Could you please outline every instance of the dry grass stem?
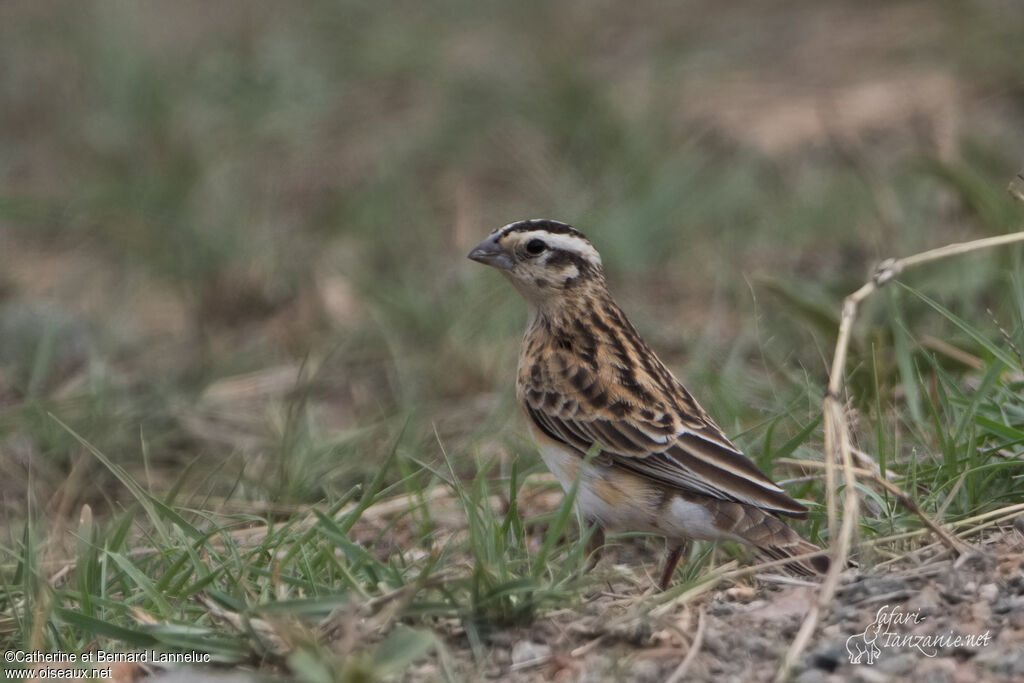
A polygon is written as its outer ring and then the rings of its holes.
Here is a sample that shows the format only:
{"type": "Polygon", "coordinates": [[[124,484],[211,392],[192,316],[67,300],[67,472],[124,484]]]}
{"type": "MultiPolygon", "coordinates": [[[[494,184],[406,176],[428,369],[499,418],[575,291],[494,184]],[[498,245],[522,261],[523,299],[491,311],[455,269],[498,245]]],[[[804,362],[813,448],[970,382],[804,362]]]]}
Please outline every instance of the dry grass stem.
{"type": "MultiPolygon", "coordinates": [[[[787,679],[793,667],[807,646],[824,612],[832,603],[840,574],[848,562],[859,505],[850,432],[841,396],[844,392],[846,363],[852,330],[860,304],[880,288],[910,268],[939,260],[980,250],[1024,241],[1024,231],[967,242],[948,245],[900,259],[889,259],[879,264],[872,278],[844,300],[828,388],[823,404],[825,443],[826,501],[831,547],[831,566],[820,589],[817,602],[808,613],[778,668],[775,681],[781,683],[787,679]],[[837,461],[842,466],[845,485],[842,524],[838,524],[837,494],[835,465],[837,461]]],[[[966,549],[966,545],[924,514],[913,500],[892,484],[872,473],[871,480],[889,490],[905,508],[917,516],[954,552],[961,553],[966,549]]]]}
{"type": "Polygon", "coordinates": [[[698,616],[698,623],[697,630],[692,643],[684,658],[666,681],[666,683],[678,683],[684,679],[696,656],[700,651],[703,641],[705,629],[705,610],[701,609],[698,616]]]}
{"type": "Polygon", "coordinates": [[[979,370],[984,367],[984,363],[980,358],[931,335],[925,334],[921,336],[921,342],[922,346],[959,362],[975,370],[979,370]]]}

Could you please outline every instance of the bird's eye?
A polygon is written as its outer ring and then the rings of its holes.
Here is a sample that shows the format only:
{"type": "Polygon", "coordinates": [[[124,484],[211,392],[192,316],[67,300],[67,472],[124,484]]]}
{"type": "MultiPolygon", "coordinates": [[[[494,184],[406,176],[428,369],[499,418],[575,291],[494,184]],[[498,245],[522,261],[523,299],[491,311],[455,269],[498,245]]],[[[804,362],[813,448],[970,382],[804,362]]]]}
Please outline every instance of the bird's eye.
{"type": "Polygon", "coordinates": [[[542,239],[533,239],[527,243],[526,248],[527,253],[531,255],[537,255],[543,252],[548,247],[542,239]]]}

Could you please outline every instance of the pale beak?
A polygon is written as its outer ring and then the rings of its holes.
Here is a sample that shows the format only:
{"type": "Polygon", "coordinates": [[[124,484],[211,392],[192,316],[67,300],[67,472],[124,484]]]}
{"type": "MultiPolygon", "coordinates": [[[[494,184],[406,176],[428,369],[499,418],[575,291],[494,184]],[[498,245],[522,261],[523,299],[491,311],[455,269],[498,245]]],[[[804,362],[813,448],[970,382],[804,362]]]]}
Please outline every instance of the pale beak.
{"type": "Polygon", "coordinates": [[[514,265],[511,256],[498,244],[497,235],[493,235],[478,245],[468,254],[468,258],[477,262],[503,270],[510,270],[514,265]]]}

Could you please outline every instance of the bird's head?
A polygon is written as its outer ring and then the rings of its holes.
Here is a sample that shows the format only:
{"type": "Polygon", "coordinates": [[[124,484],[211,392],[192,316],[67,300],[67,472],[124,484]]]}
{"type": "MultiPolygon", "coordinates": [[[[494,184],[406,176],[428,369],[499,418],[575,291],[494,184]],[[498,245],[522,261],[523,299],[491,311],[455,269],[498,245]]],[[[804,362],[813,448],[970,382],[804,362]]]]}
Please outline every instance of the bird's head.
{"type": "Polygon", "coordinates": [[[469,253],[468,258],[495,268],[508,278],[533,307],[546,309],[568,298],[579,296],[592,287],[604,288],[604,276],[600,255],[584,235],[567,224],[551,220],[536,219],[515,222],[498,229],[469,253]]]}

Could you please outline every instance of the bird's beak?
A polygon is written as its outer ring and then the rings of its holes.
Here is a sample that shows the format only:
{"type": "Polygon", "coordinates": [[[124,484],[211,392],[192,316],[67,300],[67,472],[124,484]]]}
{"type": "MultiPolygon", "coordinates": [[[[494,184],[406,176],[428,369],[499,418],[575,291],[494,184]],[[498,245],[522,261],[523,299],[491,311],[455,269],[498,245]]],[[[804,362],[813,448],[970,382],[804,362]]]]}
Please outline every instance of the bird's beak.
{"type": "Polygon", "coordinates": [[[499,244],[497,240],[497,235],[493,235],[478,245],[468,254],[468,258],[477,262],[494,267],[500,270],[507,270],[511,269],[513,265],[513,261],[511,257],[499,244]]]}

